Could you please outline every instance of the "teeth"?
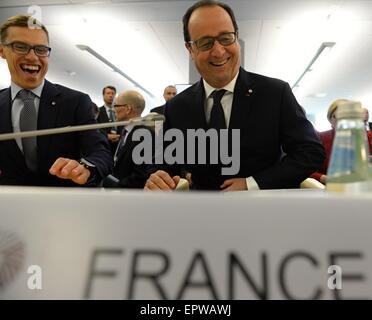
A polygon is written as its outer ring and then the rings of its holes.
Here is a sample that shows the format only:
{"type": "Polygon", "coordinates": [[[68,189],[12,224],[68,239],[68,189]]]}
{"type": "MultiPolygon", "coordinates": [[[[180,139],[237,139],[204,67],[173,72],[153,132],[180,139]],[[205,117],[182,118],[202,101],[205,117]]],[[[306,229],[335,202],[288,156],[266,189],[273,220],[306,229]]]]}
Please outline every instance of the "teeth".
{"type": "Polygon", "coordinates": [[[218,63],[216,62],[212,62],[212,64],[216,66],[222,66],[223,65],[228,61],[226,60],[223,61],[218,63]]]}
{"type": "Polygon", "coordinates": [[[24,64],[20,66],[24,69],[35,71],[38,71],[39,70],[39,66],[31,65],[26,65],[24,64]]]}

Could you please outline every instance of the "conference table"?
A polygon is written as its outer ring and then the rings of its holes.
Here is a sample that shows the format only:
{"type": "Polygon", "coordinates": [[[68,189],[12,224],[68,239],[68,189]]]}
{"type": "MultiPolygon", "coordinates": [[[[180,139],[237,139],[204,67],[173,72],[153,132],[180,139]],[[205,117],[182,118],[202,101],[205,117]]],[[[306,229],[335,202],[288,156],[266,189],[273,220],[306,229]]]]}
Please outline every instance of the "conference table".
{"type": "Polygon", "coordinates": [[[254,299],[372,299],[372,193],[354,195],[331,193],[324,190],[306,189],[253,191],[229,193],[207,192],[150,192],[115,189],[11,187],[1,186],[0,191],[0,299],[254,299]]]}

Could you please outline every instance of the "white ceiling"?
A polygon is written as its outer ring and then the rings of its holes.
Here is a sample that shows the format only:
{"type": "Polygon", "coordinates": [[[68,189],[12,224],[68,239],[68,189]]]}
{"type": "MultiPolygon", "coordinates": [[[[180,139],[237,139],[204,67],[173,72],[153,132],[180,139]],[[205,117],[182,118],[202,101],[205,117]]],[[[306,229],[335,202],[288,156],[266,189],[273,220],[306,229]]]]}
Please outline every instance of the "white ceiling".
{"type": "MultiPolygon", "coordinates": [[[[162,103],[162,90],[166,85],[188,83],[189,58],[183,43],[181,18],[185,11],[194,1],[171,0],[167,1],[122,1],[36,0],[0,0],[0,22],[12,15],[27,12],[39,17],[49,29],[52,49],[48,79],[87,92],[98,105],[102,104],[101,89],[108,84],[114,85],[121,91],[134,86],[87,52],[77,49],[76,44],[88,45],[152,93],[157,98],[146,97],[148,109],[162,103]],[[40,7],[28,7],[35,3],[40,7]]],[[[283,79],[293,85],[324,41],[337,42],[322,63],[306,76],[294,93],[309,115],[317,114],[316,122],[318,130],[328,126],[325,113],[332,100],[342,97],[360,100],[372,111],[372,1],[340,0],[327,1],[293,0],[226,0],[236,13],[241,37],[244,42],[244,65],[247,70],[283,79]]],[[[9,76],[3,60],[0,65],[0,87],[9,86],[9,76]]]]}

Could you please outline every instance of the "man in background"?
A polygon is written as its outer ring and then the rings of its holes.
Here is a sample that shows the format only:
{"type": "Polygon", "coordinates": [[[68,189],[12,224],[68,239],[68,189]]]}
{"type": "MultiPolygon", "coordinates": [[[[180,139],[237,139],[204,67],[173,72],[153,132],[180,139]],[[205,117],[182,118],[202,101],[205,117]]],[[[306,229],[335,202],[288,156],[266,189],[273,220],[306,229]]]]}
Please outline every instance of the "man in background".
{"type": "MultiPolygon", "coordinates": [[[[170,101],[177,93],[177,90],[175,86],[171,85],[168,85],[164,90],[163,96],[166,102],[170,101]]],[[[161,105],[163,106],[156,107],[150,110],[150,112],[155,112],[160,114],[164,114],[164,109],[165,105],[161,105]]]]}
{"type": "MultiPolygon", "coordinates": [[[[115,111],[113,107],[113,103],[116,93],[116,88],[113,86],[107,86],[102,89],[104,105],[99,108],[99,113],[97,118],[97,122],[100,123],[115,122],[116,120],[115,111]]],[[[114,127],[104,128],[100,130],[107,136],[109,141],[112,153],[115,151],[118,141],[120,137],[120,132],[117,131],[121,128],[114,127]]]]}
{"type": "MultiPolygon", "coordinates": [[[[0,91],[0,133],[7,133],[78,125],[95,124],[95,120],[92,111],[92,103],[88,95],[57,84],[53,84],[46,80],[45,76],[48,70],[49,57],[51,50],[49,46],[49,35],[45,26],[30,16],[20,15],[8,18],[0,28],[0,54],[7,62],[11,77],[11,86],[0,91]]],[[[95,185],[112,170],[112,161],[107,141],[98,129],[78,132],[0,141],[0,184],[13,185],[61,186],[95,185]]]]}
{"type": "MultiPolygon", "coordinates": [[[[132,123],[123,128],[119,142],[114,155],[114,166],[113,173],[103,180],[103,187],[134,188],[143,188],[147,177],[147,165],[143,164],[138,164],[134,162],[132,155],[133,149],[141,142],[132,140],[133,134],[138,128],[147,128],[143,126],[134,126],[132,123]]],[[[115,100],[114,106],[116,111],[116,116],[118,121],[127,121],[134,118],[140,117],[145,107],[145,98],[138,92],[131,89],[120,94],[115,100]]]]}

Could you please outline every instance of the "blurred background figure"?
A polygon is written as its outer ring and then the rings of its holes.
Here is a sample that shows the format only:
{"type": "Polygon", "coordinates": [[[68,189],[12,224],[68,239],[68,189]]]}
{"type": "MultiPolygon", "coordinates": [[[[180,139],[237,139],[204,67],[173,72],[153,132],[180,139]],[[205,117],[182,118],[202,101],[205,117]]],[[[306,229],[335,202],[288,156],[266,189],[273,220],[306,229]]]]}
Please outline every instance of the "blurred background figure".
{"type": "Polygon", "coordinates": [[[364,116],[364,121],[366,126],[366,130],[372,130],[372,123],[370,122],[369,121],[369,112],[367,108],[363,108],[364,116]]]}
{"type": "MultiPolygon", "coordinates": [[[[327,174],[326,176],[330,158],[333,144],[337,122],[336,115],[336,111],[340,104],[349,101],[346,99],[337,99],[329,106],[327,114],[327,118],[331,125],[332,129],[327,131],[322,132],[318,132],[319,139],[323,144],[325,148],[326,154],[326,158],[321,167],[320,170],[312,174],[311,177],[325,184],[326,184],[327,174]]],[[[370,153],[371,155],[372,147],[372,132],[368,129],[367,136],[369,145],[370,153]]],[[[365,113],[364,121],[368,124],[368,109],[363,108],[365,113]]]]}
{"type": "MultiPolygon", "coordinates": [[[[99,108],[99,114],[97,118],[97,122],[100,123],[115,122],[116,120],[115,111],[113,107],[113,103],[116,93],[116,88],[110,85],[103,88],[102,94],[103,94],[104,105],[99,108]]],[[[117,146],[118,141],[121,135],[117,132],[118,128],[114,127],[110,127],[112,128],[107,128],[101,129],[103,133],[107,136],[108,140],[109,140],[112,153],[114,153],[117,146]]]]}
{"type": "MultiPolygon", "coordinates": [[[[167,102],[173,98],[177,94],[177,90],[175,86],[171,85],[168,85],[164,90],[163,96],[166,102],[167,102]]],[[[150,110],[150,112],[155,112],[160,114],[164,114],[164,110],[165,104],[164,105],[156,107],[150,110]]]]}
{"type": "MultiPolygon", "coordinates": [[[[144,129],[147,127],[129,124],[124,127],[121,133],[119,142],[114,154],[114,166],[113,173],[104,179],[103,183],[103,187],[132,188],[143,188],[147,177],[147,164],[142,164],[139,165],[134,162],[132,155],[133,150],[141,141],[134,141],[132,138],[135,131],[139,129],[144,129]]],[[[117,121],[127,121],[133,118],[140,117],[145,107],[145,98],[138,92],[133,90],[129,90],[121,93],[115,100],[114,106],[116,113],[117,121]]]]}

